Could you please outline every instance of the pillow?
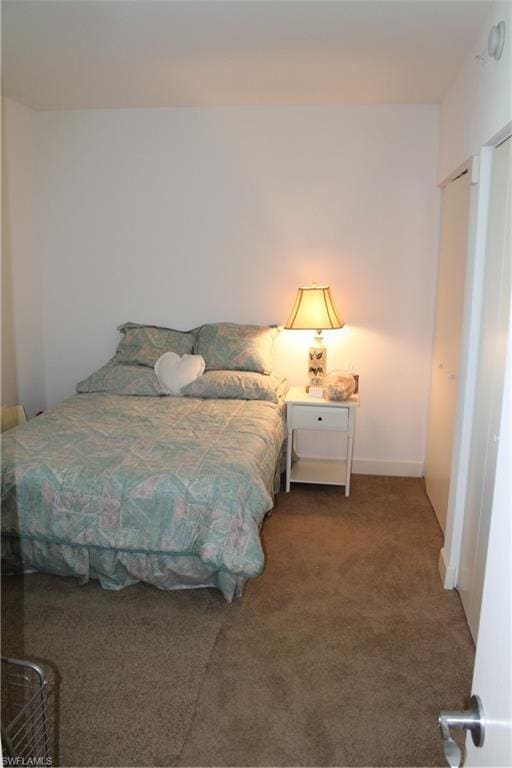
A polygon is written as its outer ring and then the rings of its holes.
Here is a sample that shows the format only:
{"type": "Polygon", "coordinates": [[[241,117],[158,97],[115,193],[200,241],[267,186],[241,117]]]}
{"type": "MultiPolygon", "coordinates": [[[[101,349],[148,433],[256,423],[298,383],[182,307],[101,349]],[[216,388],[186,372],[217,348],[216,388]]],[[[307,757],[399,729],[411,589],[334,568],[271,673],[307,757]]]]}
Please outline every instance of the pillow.
{"type": "Polygon", "coordinates": [[[188,397],[205,398],[223,398],[253,400],[264,400],[278,403],[280,399],[286,393],[286,380],[276,377],[253,372],[221,370],[223,371],[208,371],[194,381],[181,389],[181,394],[188,397]]]}
{"type": "Polygon", "coordinates": [[[122,395],[159,396],[167,394],[160,384],[155,373],[151,368],[139,365],[114,364],[113,360],[76,385],[77,393],[106,392],[122,395]]]}
{"type": "Polygon", "coordinates": [[[271,369],[271,355],[273,343],[277,333],[277,328],[251,325],[240,325],[232,323],[205,324],[199,330],[195,348],[195,352],[202,355],[205,360],[207,370],[233,370],[252,371],[264,374],[269,374],[271,369]]]}
{"type": "Polygon", "coordinates": [[[131,323],[126,323],[117,329],[123,334],[114,359],[115,363],[135,364],[153,367],[161,355],[168,351],[172,351],[179,355],[192,353],[195,341],[195,334],[191,332],[184,332],[167,328],[131,323]]]}
{"type": "Polygon", "coordinates": [[[204,372],[205,366],[204,358],[200,355],[184,355],[180,357],[173,352],[165,352],[157,361],[155,365],[155,372],[161,386],[168,394],[175,395],[179,395],[182,388],[193,381],[204,372]]]}

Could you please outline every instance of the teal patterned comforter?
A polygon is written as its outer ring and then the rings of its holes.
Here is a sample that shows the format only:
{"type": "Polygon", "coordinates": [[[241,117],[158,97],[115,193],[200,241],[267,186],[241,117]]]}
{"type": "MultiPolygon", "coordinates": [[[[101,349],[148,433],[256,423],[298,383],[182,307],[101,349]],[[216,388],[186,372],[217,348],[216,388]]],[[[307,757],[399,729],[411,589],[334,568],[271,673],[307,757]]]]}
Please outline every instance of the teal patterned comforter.
{"type": "Polygon", "coordinates": [[[168,397],[152,398],[94,393],[75,395],[21,427],[4,434],[2,449],[2,533],[28,543],[73,550],[120,551],[127,557],[137,553],[159,563],[169,555],[189,564],[191,583],[194,569],[225,572],[238,578],[255,578],[262,570],[264,562],[258,526],[273,505],[273,482],[285,434],[282,406],[270,402],[234,400],[207,400],[168,397]]]}

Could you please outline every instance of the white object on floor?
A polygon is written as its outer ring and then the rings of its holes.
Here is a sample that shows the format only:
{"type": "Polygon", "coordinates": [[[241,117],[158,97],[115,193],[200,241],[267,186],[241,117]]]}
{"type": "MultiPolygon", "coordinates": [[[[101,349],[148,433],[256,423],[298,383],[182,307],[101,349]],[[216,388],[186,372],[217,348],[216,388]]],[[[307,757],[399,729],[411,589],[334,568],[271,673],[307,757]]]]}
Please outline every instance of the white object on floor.
{"type": "Polygon", "coordinates": [[[159,357],[154,367],[155,372],[161,386],[171,395],[180,395],[182,387],[187,385],[202,375],[205,369],[205,359],[200,355],[190,355],[186,354],[181,357],[170,350],[159,357]]]}

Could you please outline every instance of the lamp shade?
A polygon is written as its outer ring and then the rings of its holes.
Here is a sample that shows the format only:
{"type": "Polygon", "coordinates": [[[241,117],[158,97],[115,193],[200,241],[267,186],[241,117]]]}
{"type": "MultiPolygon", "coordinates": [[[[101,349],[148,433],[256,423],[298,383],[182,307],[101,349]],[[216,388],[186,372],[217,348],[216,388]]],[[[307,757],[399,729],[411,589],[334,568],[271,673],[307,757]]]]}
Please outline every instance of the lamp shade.
{"type": "Polygon", "coordinates": [[[311,330],[338,329],[344,326],[343,318],[336,311],[328,286],[319,286],[313,285],[299,288],[292,311],[284,327],[288,329],[303,330],[311,330]]]}

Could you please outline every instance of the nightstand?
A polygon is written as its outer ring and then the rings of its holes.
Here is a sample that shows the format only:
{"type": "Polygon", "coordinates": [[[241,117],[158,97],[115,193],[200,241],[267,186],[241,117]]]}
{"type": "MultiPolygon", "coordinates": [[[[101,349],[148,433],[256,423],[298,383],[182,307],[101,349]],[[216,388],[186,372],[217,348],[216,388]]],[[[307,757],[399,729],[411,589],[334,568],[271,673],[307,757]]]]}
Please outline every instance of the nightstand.
{"type": "Polygon", "coordinates": [[[356,414],[356,410],[359,405],[359,395],[355,394],[351,398],[341,401],[332,401],[321,398],[310,397],[302,387],[292,387],[286,396],[288,433],[286,475],[286,492],[290,492],[290,484],[294,482],[339,485],[345,486],[345,496],[349,496],[356,414]],[[340,433],[340,438],[346,441],[346,459],[318,459],[302,457],[292,464],[292,454],[295,430],[335,431],[340,433]]]}

